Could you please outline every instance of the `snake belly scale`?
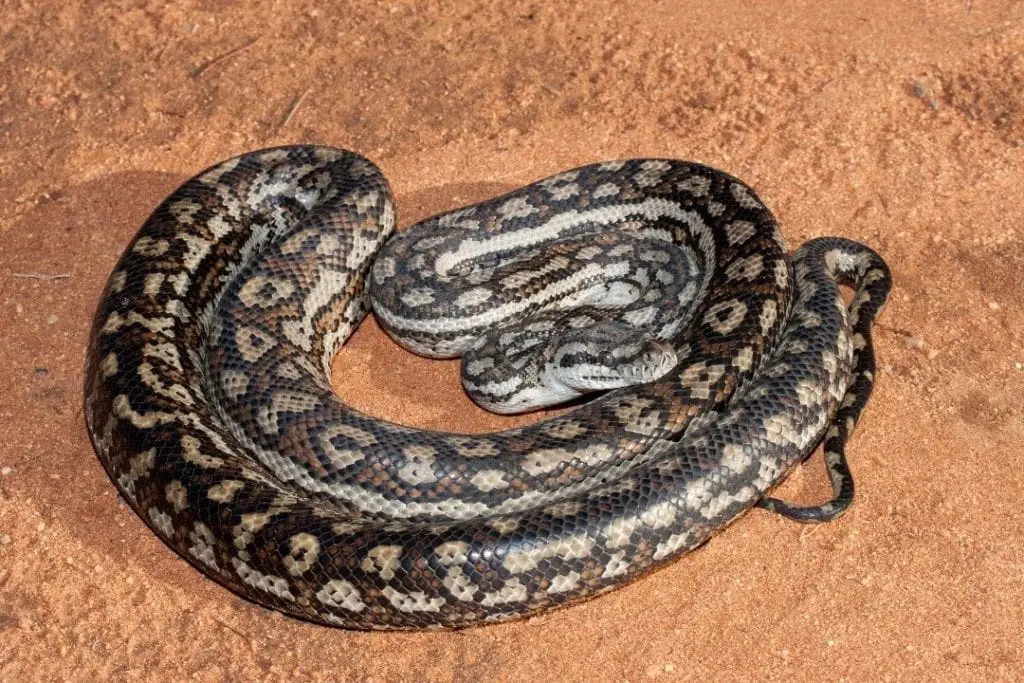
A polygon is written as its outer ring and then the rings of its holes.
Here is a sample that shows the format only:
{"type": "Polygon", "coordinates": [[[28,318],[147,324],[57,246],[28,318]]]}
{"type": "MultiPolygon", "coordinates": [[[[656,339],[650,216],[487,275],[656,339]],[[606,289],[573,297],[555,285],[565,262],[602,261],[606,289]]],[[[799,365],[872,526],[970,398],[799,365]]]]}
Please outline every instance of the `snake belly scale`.
{"type": "MultiPolygon", "coordinates": [[[[98,456],[124,497],[160,538],[203,573],[248,599],[295,616],[331,625],[367,629],[457,627],[524,616],[596,595],[624,584],[694,548],[757,502],[798,516],[800,511],[763,496],[823,440],[837,498],[819,517],[839,515],[853,497],[842,449],[871,391],[874,367],[869,330],[889,291],[889,270],[870,248],[839,238],[814,239],[789,258],[774,219],[750,188],[732,176],[692,162],[642,158],[592,165],[555,175],[495,199],[430,218],[393,237],[395,213],[387,182],[373,164],[351,151],[297,145],[254,152],[217,164],[183,184],[155,210],[122,255],[102,295],[91,334],[85,373],[85,416],[98,456]],[[572,312],[543,310],[535,333],[606,315],[594,292],[609,292],[626,302],[610,326],[643,321],[657,329],[656,348],[671,347],[671,363],[635,385],[614,389],[567,413],[513,430],[479,436],[418,430],[377,419],[345,406],[329,389],[329,361],[372,306],[383,327],[404,346],[426,354],[483,353],[490,343],[510,357],[494,309],[533,314],[561,287],[578,306],[572,312]],[[584,257],[582,267],[548,256],[519,274],[504,271],[506,254],[547,244],[584,257]],[[660,303],[648,306],[645,287],[656,280],[660,303]],[[849,305],[840,296],[838,282],[855,288],[849,305]],[[670,251],[682,265],[661,267],[670,251]],[[457,292],[445,278],[468,281],[457,292]]],[[[490,363],[479,358],[463,379],[498,403],[516,394],[522,360],[492,382],[473,373],[490,363]]],[[[587,343],[574,341],[555,363],[579,364],[587,343]]]]}

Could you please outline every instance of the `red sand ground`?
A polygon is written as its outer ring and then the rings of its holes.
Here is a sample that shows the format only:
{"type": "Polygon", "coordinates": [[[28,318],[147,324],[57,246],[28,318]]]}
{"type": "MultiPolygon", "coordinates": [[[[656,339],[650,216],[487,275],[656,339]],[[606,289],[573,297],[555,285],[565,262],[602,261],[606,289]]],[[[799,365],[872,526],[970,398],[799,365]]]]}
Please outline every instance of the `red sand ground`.
{"type": "MultiPolygon", "coordinates": [[[[1024,277],[1024,3],[1001,0],[858,0],[844,3],[715,1],[602,3],[374,2],[293,2],[73,3],[3,2],[0,47],[0,324],[4,341],[0,409],[0,680],[272,680],[414,681],[545,680],[1023,680],[1024,516],[1022,281],[1024,277]],[[378,161],[394,183],[403,224],[574,165],[616,157],[661,155],[696,159],[725,169],[751,182],[776,213],[791,244],[825,233],[862,239],[888,257],[897,282],[877,335],[881,370],[876,393],[850,450],[859,486],[856,507],[837,523],[809,528],[754,510],[697,552],[621,591],[546,617],[457,633],[359,634],[309,625],[254,607],[212,583],[176,557],[121,503],[93,453],[81,417],[81,368],[88,326],[100,289],[124,245],[157,202],[198,168],[245,150],[298,141],[329,143],[361,151],[378,161]]],[[[374,413],[412,424],[463,430],[493,429],[510,423],[475,409],[460,394],[454,364],[424,361],[398,350],[369,322],[337,359],[335,377],[340,394],[374,413]]],[[[827,495],[820,464],[814,461],[791,476],[781,493],[808,503],[827,495]]]]}

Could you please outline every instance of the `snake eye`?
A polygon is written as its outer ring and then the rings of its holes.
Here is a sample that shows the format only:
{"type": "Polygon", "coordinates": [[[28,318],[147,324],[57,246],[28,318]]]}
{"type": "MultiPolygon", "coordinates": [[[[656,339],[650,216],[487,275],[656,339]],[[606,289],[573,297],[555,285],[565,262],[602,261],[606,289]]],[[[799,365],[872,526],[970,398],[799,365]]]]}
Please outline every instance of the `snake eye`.
{"type": "Polygon", "coordinates": [[[601,364],[607,367],[611,367],[615,361],[614,356],[612,352],[607,350],[600,353],[599,358],[601,364]]]}

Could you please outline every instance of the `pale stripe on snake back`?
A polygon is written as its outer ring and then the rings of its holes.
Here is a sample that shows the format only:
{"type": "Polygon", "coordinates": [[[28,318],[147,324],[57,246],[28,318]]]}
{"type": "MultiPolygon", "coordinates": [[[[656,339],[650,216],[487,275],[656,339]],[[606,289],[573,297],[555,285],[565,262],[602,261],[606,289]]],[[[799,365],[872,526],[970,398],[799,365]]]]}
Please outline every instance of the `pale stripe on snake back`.
{"type": "MultiPolygon", "coordinates": [[[[387,243],[395,222],[388,185],[374,165],[353,153],[321,147],[289,147],[252,153],[216,165],[178,188],[145,223],[113,272],[97,312],[86,367],[86,416],[97,452],[123,495],[162,539],[207,575],[252,600],[303,618],[360,629],[459,626],[520,616],[607,591],[696,546],[756,502],[817,444],[841,403],[830,452],[831,471],[839,473],[843,444],[871,389],[870,325],[889,289],[883,261],[863,246],[840,240],[814,240],[790,264],[772,216],[748,187],[728,175],[687,161],[633,160],[582,167],[474,206],[429,219],[387,243]],[[530,309],[559,289],[582,307],[569,315],[651,323],[654,348],[667,345],[680,361],[658,379],[612,391],[564,415],[515,430],[474,436],[416,430],[371,418],[340,403],[328,385],[329,360],[369,308],[365,281],[377,255],[372,284],[377,315],[388,332],[418,352],[444,355],[472,346],[481,333],[502,348],[503,325],[492,311],[530,309]],[[563,266],[561,257],[532,260],[520,276],[504,270],[507,253],[550,243],[583,259],[563,266]],[[836,287],[837,279],[858,290],[848,311],[836,287]],[[448,291],[447,273],[469,281],[464,290],[448,291]],[[607,313],[608,299],[621,299],[622,311],[607,313]],[[656,268],[671,251],[674,265],[656,268]]],[[[584,334],[558,358],[581,368],[590,339],[584,334]]],[[[509,365],[491,387],[513,387],[516,368],[509,365]]],[[[560,309],[538,327],[572,327],[560,309]]],[[[468,373],[467,388],[489,384],[468,373]]]]}

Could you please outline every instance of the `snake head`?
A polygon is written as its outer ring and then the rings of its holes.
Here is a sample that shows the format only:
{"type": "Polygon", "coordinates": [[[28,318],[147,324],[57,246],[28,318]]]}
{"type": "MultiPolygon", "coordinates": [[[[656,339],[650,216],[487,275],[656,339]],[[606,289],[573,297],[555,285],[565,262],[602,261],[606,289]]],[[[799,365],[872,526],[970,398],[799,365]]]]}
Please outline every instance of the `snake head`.
{"type": "Polygon", "coordinates": [[[550,359],[545,369],[552,386],[563,386],[576,395],[646,383],[661,378],[677,364],[677,355],[671,345],[656,338],[652,335],[614,321],[601,321],[585,327],[567,330],[553,337],[549,345],[550,359]]]}
{"type": "Polygon", "coordinates": [[[464,388],[476,403],[489,411],[501,414],[523,413],[571,401],[589,393],[641,384],[660,378],[677,364],[677,355],[672,347],[649,334],[617,322],[592,320],[584,326],[574,327],[564,323],[533,334],[519,329],[513,336],[506,331],[494,332],[463,356],[462,376],[464,388]]]}

